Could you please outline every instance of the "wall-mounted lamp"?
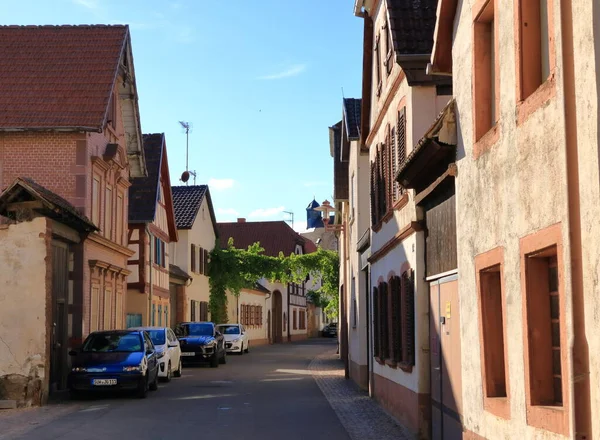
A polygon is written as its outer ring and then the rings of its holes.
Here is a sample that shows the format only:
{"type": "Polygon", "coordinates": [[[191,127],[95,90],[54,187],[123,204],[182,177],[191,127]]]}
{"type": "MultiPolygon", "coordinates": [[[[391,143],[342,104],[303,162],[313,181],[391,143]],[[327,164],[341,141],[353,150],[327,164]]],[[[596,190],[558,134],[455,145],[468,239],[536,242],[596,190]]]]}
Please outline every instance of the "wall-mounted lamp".
{"type": "Polygon", "coordinates": [[[317,211],[320,211],[324,213],[323,223],[326,231],[335,231],[333,232],[344,231],[344,224],[337,225],[333,224],[329,225],[330,217],[330,213],[337,210],[333,207],[332,207],[329,201],[325,200],[319,207],[313,208],[317,211]]]}

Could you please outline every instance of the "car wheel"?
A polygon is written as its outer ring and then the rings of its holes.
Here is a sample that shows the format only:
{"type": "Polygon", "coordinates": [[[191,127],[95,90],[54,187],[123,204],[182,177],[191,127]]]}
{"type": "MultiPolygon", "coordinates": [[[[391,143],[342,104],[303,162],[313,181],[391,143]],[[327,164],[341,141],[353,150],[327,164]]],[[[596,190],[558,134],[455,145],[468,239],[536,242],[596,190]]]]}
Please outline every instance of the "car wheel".
{"type": "Polygon", "coordinates": [[[210,367],[213,368],[217,368],[219,364],[218,352],[217,354],[216,352],[210,360],[210,367]]]}
{"type": "Polygon", "coordinates": [[[173,373],[174,377],[181,377],[182,373],[182,364],[180,359],[179,362],[178,369],[173,373]]]}
{"type": "Polygon", "coordinates": [[[226,350],[223,350],[223,354],[219,362],[222,364],[226,364],[227,361],[226,356],[226,350]]]}
{"type": "Polygon", "coordinates": [[[138,387],[137,396],[142,399],[147,397],[149,385],[148,382],[149,379],[147,375],[144,380],[142,380],[138,387]]]}
{"type": "Polygon", "coordinates": [[[155,377],[152,383],[149,384],[149,388],[151,391],[155,391],[158,390],[158,369],[157,367],[155,377]]]}
{"type": "Polygon", "coordinates": [[[246,346],[245,353],[249,353],[249,341],[246,346]]]}
{"type": "Polygon", "coordinates": [[[167,368],[167,374],[165,378],[164,379],[165,382],[170,382],[172,377],[172,371],[171,362],[169,361],[167,368]]]}

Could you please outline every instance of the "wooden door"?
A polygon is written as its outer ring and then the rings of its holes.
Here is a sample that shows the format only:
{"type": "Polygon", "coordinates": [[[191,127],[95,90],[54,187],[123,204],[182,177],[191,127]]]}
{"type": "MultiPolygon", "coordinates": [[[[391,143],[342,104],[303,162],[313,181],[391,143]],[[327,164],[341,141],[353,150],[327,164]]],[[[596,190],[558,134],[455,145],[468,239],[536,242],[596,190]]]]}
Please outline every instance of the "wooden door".
{"type": "Polygon", "coordinates": [[[432,440],[453,440],[462,439],[462,425],[461,421],[462,405],[461,358],[459,301],[457,276],[453,275],[430,283],[430,344],[431,350],[430,363],[431,367],[432,435],[432,440]]]}
{"type": "Polygon", "coordinates": [[[69,250],[67,244],[59,241],[52,241],[52,318],[51,351],[50,374],[50,391],[61,390],[66,389],[66,380],[68,372],[68,309],[67,305],[68,297],[68,260],[69,250]]]}

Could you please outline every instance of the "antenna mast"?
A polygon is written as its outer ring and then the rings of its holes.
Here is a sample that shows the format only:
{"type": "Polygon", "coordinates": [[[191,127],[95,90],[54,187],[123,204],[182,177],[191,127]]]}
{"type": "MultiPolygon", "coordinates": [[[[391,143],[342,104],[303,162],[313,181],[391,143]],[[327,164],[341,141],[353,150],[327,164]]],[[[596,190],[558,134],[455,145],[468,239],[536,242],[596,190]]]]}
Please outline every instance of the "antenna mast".
{"type": "Polygon", "coordinates": [[[196,171],[189,171],[189,165],[188,161],[189,153],[189,133],[191,129],[191,125],[189,122],[179,121],[179,123],[185,131],[186,137],[186,164],[185,171],[182,175],[180,180],[187,184],[190,175],[194,176],[194,186],[196,183],[196,171]]]}
{"type": "Polygon", "coordinates": [[[293,230],[294,224],[294,212],[292,211],[284,211],[282,212],[291,216],[291,219],[285,220],[286,222],[290,222],[291,220],[291,226],[293,230]]]}

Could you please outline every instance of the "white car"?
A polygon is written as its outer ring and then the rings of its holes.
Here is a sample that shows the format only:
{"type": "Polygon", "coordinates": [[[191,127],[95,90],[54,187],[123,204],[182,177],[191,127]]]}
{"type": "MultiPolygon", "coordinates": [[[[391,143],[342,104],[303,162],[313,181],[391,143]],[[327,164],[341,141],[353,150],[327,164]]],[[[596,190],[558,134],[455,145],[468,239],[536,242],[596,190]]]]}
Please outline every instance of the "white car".
{"type": "Polygon", "coordinates": [[[240,355],[249,352],[249,341],[246,330],[242,324],[221,324],[217,326],[218,331],[223,334],[225,341],[226,352],[238,352],[240,355]]]}
{"type": "Polygon", "coordinates": [[[143,330],[148,333],[152,341],[159,356],[158,363],[158,377],[164,381],[169,382],[172,376],[176,377],[180,377],[182,373],[181,351],[179,342],[173,331],[169,328],[163,327],[137,327],[133,330],[143,330]]]}

